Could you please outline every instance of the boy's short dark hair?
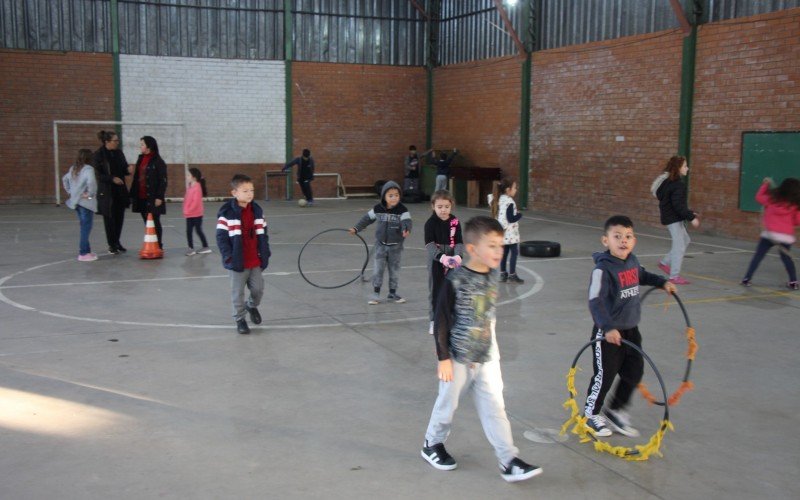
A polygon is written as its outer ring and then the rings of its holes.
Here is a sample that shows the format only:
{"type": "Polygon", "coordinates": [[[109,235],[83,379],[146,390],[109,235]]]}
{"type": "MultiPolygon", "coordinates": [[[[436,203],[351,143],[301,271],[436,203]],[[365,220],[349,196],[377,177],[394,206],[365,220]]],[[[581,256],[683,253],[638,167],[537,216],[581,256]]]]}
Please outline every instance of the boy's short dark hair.
{"type": "Polygon", "coordinates": [[[409,150],[415,150],[417,149],[415,145],[410,145],[409,148],[409,150]]]}
{"type": "Polygon", "coordinates": [[[252,178],[244,174],[235,174],[231,181],[231,185],[232,189],[237,189],[241,184],[246,183],[252,183],[252,178]]]}
{"type": "Polygon", "coordinates": [[[504,234],[504,229],[497,219],[486,216],[476,216],[467,221],[464,227],[464,231],[463,235],[465,243],[475,244],[484,236],[492,233],[502,235],[504,234]]]}
{"type": "Polygon", "coordinates": [[[310,157],[311,153],[312,152],[308,149],[303,149],[302,152],[302,156],[306,158],[310,157]]]}
{"type": "Polygon", "coordinates": [[[607,220],[604,225],[604,232],[606,232],[613,226],[620,226],[633,229],[634,225],[632,221],[629,217],[622,215],[614,215],[607,220]]]}

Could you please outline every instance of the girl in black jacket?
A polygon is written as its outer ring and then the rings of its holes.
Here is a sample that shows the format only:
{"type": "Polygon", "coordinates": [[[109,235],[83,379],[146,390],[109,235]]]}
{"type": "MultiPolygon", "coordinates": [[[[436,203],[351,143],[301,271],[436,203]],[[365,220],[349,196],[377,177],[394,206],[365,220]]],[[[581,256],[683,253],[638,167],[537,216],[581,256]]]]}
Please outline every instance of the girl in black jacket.
{"type": "Polygon", "coordinates": [[[157,142],[152,136],[143,136],[140,141],[140,154],[137,160],[133,175],[133,180],[130,190],[130,197],[132,204],[132,210],[141,214],[143,220],[146,224],[148,214],[152,214],[154,221],[159,247],[163,249],[162,236],[162,227],[160,221],[160,216],[166,213],[165,200],[165,194],[167,186],[167,168],[166,164],[159,154],[157,142]]]}
{"type": "Polygon", "coordinates": [[[682,156],[673,156],[668,162],[663,174],[657,178],[651,187],[651,192],[659,199],[660,218],[662,224],[667,226],[672,239],[672,246],[670,252],[662,258],[657,266],[670,276],[669,281],[675,284],[686,285],[691,283],[680,275],[681,265],[687,248],[691,240],[685,226],[685,221],[689,221],[693,227],[697,228],[700,224],[697,214],[688,208],[687,201],[687,189],[681,178],[687,175],[689,168],[686,158],[682,156]]]}

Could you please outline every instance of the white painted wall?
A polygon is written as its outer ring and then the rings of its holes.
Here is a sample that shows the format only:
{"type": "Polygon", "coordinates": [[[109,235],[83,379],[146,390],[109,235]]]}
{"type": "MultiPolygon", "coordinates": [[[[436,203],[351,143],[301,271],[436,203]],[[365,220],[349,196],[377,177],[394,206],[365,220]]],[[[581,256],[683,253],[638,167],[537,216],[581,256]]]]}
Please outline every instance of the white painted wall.
{"type": "MultiPolygon", "coordinates": [[[[280,61],[257,61],[120,55],[121,77],[122,121],[173,122],[185,122],[187,155],[189,163],[281,163],[285,157],[285,126],[284,63],[280,61]]],[[[139,138],[144,135],[156,137],[162,155],[168,163],[183,163],[180,131],[173,127],[128,127],[123,128],[124,151],[129,162],[134,163],[138,155],[139,138]]]]}

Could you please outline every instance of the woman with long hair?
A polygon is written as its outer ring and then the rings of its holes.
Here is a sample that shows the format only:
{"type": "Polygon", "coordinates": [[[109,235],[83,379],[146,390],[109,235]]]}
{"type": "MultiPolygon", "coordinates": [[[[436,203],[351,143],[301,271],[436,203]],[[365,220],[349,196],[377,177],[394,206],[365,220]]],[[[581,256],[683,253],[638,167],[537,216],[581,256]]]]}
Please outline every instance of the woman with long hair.
{"type": "Polygon", "coordinates": [[[129,166],[124,154],[120,147],[120,140],[118,134],[112,131],[101,130],[97,136],[102,145],[93,153],[92,164],[95,168],[98,186],[97,210],[103,217],[107,243],[109,253],[116,254],[127,251],[120,241],[125,212],[130,205],[129,193],[125,181],[125,177],[130,175],[129,166]]]}
{"type": "Polygon", "coordinates": [[[140,154],[137,160],[133,175],[133,180],[130,190],[130,195],[133,211],[141,214],[143,221],[147,222],[148,214],[152,214],[155,226],[159,247],[163,250],[162,231],[162,226],[160,222],[160,216],[166,213],[165,196],[167,185],[167,167],[160,155],[156,139],[150,136],[145,136],[140,139],[140,154]]]}

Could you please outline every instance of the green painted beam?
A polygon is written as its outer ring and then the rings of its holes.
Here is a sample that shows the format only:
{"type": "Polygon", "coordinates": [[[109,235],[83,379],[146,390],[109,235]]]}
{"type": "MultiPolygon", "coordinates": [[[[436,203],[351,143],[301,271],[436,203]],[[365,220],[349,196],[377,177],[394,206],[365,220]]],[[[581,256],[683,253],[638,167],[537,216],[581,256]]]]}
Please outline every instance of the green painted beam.
{"type": "MultiPolygon", "coordinates": [[[[119,29],[118,0],[110,0],[111,33],[113,76],[114,102],[114,121],[122,121],[121,98],[121,75],[119,45],[119,29]]],[[[120,141],[119,148],[123,148],[121,126],[117,125],[115,129],[120,141]]]]}
{"type": "Polygon", "coordinates": [[[521,87],[519,141],[519,154],[518,197],[520,209],[528,209],[530,170],[530,127],[531,115],[530,111],[531,99],[532,47],[535,36],[533,29],[535,25],[532,21],[532,16],[534,11],[533,0],[524,0],[521,4],[521,40],[525,51],[523,55],[525,58],[521,66],[521,87]]]}
{"type": "Polygon", "coordinates": [[[691,152],[692,119],[693,105],[693,97],[695,78],[696,45],[697,41],[697,25],[692,25],[691,31],[683,40],[681,72],[680,102],[679,109],[679,123],[678,154],[685,157],[690,158],[691,152]]]}
{"type": "MultiPolygon", "coordinates": [[[[284,51],[285,73],[285,161],[287,162],[293,159],[293,121],[292,78],[293,40],[292,0],[284,0],[284,51]]],[[[287,172],[286,179],[286,199],[290,201],[293,197],[293,168],[287,172]]]]}

